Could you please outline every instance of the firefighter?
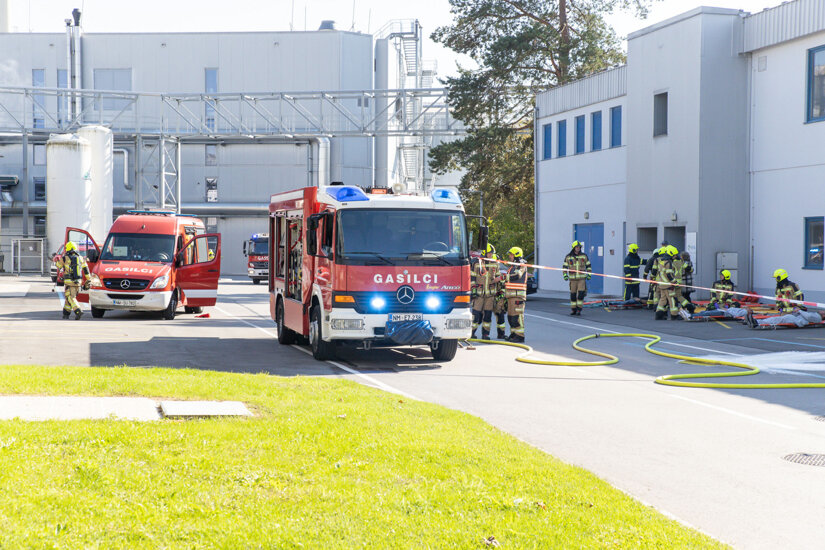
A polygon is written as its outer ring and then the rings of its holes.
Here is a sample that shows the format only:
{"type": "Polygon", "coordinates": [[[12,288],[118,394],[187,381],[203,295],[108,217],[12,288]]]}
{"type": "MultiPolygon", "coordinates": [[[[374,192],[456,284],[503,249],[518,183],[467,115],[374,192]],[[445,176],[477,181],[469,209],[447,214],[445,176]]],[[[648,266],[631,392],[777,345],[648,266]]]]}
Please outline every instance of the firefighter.
{"type": "Polygon", "coordinates": [[[659,286],[654,282],[656,279],[656,261],[660,252],[663,249],[655,249],[645,265],[643,276],[644,279],[651,281],[648,286],[647,309],[655,309],[659,298],[657,287],[659,286]]]}
{"type": "MultiPolygon", "coordinates": [[[[628,246],[628,253],[624,260],[624,277],[638,279],[641,265],[641,259],[638,254],[638,245],[633,243],[628,246]]],[[[624,285],[624,292],[623,299],[627,301],[633,298],[639,299],[640,295],[639,291],[640,281],[631,281],[625,280],[624,285]]]]}
{"type": "Polygon", "coordinates": [[[508,252],[508,259],[511,264],[505,276],[504,282],[508,321],[510,325],[510,334],[506,341],[521,343],[525,342],[524,331],[524,313],[526,298],[526,291],[527,269],[523,255],[523,250],[519,247],[512,247],[508,252]]]}
{"type": "Polygon", "coordinates": [[[656,276],[659,298],[655,315],[656,320],[665,320],[669,310],[671,320],[681,320],[675,300],[675,294],[673,284],[676,280],[672,262],[678,251],[674,246],[670,245],[662,248],[656,260],[656,276]]]}
{"type": "Polygon", "coordinates": [[[695,307],[685,295],[684,290],[685,280],[687,275],[692,269],[692,264],[684,260],[676,247],[672,247],[677,251],[672,260],[672,264],[675,280],[675,284],[673,288],[674,299],[677,307],[684,309],[691,313],[695,310],[695,307]]]}
{"type": "Polygon", "coordinates": [[[482,327],[482,340],[489,340],[493,311],[495,306],[496,284],[499,280],[498,265],[495,261],[495,249],[492,244],[488,244],[485,253],[485,260],[480,259],[474,268],[474,274],[476,289],[476,297],[473,304],[473,317],[474,321],[473,336],[479,323],[482,327]]]}
{"type": "Polygon", "coordinates": [[[804,305],[791,303],[791,300],[798,301],[804,301],[804,294],[797,284],[788,279],[787,270],[779,268],[773,272],[773,277],[776,281],[775,295],[780,315],[770,317],[763,319],[755,320],[751,310],[747,311],[746,322],[751,329],[760,326],[773,326],[787,324],[792,324],[800,328],[812,323],[822,322],[822,317],[819,313],[807,311],[804,305]]]}
{"type": "Polygon", "coordinates": [[[693,280],[694,270],[690,255],[687,251],[683,251],[680,256],[685,265],[683,283],[685,285],[682,290],[683,295],[688,301],[692,303],[691,295],[694,290],[693,287],[693,280]]]}
{"type": "Polygon", "coordinates": [[[74,311],[76,320],[81,318],[83,313],[76,300],[77,295],[81,287],[85,290],[89,289],[91,276],[87,265],[84,258],[78,253],[77,246],[70,241],[65,244],[64,250],[65,252],[58,264],[58,268],[62,268],[64,276],[64,291],[65,299],[63,309],[63,319],[68,319],[72,311],[74,311]]]}
{"type": "Polygon", "coordinates": [[[590,260],[582,251],[582,244],[578,241],[574,241],[571,246],[571,251],[565,256],[562,271],[564,280],[569,282],[571,315],[580,315],[583,307],[583,301],[586,294],[586,280],[590,280],[592,271],[590,260]]]}
{"type": "Polygon", "coordinates": [[[712,284],[711,299],[706,309],[711,310],[717,309],[723,306],[729,306],[733,305],[733,296],[732,292],[735,290],[735,286],[731,280],[731,274],[729,270],[725,269],[720,271],[720,279],[716,281],[712,284]]]}
{"type": "Polygon", "coordinates": [[[494,312],[496,320],[496,340],[502,340],[506,339],[506,317],[508,301],[506,296],[506,292],[504,278],[499,276],[495,286],[496,290],[495,297],[494,312]]]}

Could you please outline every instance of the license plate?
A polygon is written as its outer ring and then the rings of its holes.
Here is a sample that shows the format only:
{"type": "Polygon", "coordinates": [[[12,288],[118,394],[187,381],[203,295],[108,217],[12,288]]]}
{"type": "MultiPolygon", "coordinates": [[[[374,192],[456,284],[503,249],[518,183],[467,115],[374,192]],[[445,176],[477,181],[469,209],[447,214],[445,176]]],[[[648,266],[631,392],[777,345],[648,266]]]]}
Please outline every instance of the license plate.
{"type": "Polygon", "coordinates": [[[423,313],[394,313],[389,315],[389,319],[391,322],[402,321],[410,321],[423,320],[423,313]]]}
{"type": "Polygon", "coordinates": [[[113,305],[122,306],[136,306],[138,301],[134,300],[113,299],[113,305]]]}

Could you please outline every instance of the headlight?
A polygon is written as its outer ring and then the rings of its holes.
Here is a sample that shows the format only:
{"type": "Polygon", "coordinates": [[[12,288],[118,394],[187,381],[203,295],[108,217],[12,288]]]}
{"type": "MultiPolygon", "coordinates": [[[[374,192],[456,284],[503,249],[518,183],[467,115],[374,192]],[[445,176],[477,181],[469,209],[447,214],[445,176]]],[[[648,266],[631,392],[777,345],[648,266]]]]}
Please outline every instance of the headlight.
{"type": "Polygon", "coordinates": [[[99,277],[95,274],[92,274],[90,278],[90,282],[91,286],[98,287],[99,287],[103,286],[101,281],[99,277]]]}
{"type": "Polygon", "coordinates": [[[361,319],[335,319],[331,321],[331,328],[338,330],[359,330],[363,329],[364,325],[364,321],[361,319]]]}
{"type": "Polygon", "coordinates": [[[447,319],[446,326],[447,330],[452,330],[467,329],[471,327],[471,319],[447,319]]]}
{"type": "Polygon", "coordinates": [[[165,288],[169,282],[169,278],[168,274],[162,276],[155,279],[150,288],[151,289],[165,288]]]}

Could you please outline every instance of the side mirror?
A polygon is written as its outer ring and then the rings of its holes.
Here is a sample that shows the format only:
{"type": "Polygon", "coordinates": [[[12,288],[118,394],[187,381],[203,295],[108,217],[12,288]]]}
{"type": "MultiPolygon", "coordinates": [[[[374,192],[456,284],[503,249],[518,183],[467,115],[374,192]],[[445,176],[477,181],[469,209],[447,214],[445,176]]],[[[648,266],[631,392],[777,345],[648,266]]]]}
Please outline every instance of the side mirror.
{"type": "Polygon", "coordinates": [[[320,220],[324,214],[314,214],[309,216],[307,220],[307,227],[309,231],[316,231],[319,226],[320,220]]]}
{"type": "Polygon", "coordinates": [[[247,247],[248,243],[249,242],[245,241],[243,243],[243,255],[246,256],[247,254],[247,247]]]}
{"type": "Polygon", "coordinates": [[[87,252],[87,261],[92,262],[92,263],[97,262],[99,258],[97,250],[93,248],[87,252]]]}
{"type": "Polygon", "coordinates": [[[486,251],[488,243],[488,228],[486,225],[482,225],[479,229],[478,241],[477,246],[478,250],[486,251]]]}
{"type": "Polygon", "coordinates": [[[180,268],[182,265],[182,259],[179,255],[178,257],[176,257],[174,264],[176,268],[180,268]]]}

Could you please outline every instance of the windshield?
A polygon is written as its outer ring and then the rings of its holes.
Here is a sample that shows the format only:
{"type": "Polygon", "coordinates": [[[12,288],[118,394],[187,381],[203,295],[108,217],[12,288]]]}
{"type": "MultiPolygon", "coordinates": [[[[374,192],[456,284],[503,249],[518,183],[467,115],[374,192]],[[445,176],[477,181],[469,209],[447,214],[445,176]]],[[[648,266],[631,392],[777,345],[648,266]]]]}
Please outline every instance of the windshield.
{"type": "Polygon", "coordinates": [[[101,260],[133,261],[150,261],[171,263],[174,257],[175,237],[171,235],[114,233],[109,235],[102,249],[101,260]]]}
{"type": "Polygon", "coordinates": [[[357,261],[376,260],[387,263],[391,260],[419,261],[424,260],[447,264],[464,263],[468,257],[465,220],[462,212],[431,210],[372,209],[366,210],[352,209],[339,211],[338,218],[337,248],[340,259],[357,261]]]}
{"type": "Polygon", "coordinates": [[[268,255],[268,240],[258,240],[256,241],[249,241],[248,255],[268,255]]]}

